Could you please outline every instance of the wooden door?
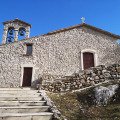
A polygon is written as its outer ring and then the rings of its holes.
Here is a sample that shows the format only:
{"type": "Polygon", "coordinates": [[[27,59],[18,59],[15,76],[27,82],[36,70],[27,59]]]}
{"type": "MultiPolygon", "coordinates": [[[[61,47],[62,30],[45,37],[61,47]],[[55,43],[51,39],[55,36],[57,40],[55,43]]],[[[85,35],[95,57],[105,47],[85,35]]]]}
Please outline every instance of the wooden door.
{"type": "Polygon", "coordinates": [[[30,87],[31,86],[32,72],[32,68],[29,67],[27,68],[28,67],[24,68],[23,79],[22,87],[30,87]]]}
{"type": "Polygon", "coordinates": [[[84,53],[83,54],[83,61],[84,69],[87,69],[91,67],[94,67],[94,54],[92,53],[86,52],[84,53]]]}

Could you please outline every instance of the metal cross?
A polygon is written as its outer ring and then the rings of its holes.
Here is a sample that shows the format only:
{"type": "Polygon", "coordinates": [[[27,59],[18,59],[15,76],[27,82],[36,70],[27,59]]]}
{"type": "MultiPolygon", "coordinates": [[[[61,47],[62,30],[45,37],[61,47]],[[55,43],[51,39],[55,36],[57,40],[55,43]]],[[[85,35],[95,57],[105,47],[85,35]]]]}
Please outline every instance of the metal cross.
{"type": "Polygon", "coordinates": [[[85,18],[83,16],[81,19],[82,23],[85,23],[85,18]]]}

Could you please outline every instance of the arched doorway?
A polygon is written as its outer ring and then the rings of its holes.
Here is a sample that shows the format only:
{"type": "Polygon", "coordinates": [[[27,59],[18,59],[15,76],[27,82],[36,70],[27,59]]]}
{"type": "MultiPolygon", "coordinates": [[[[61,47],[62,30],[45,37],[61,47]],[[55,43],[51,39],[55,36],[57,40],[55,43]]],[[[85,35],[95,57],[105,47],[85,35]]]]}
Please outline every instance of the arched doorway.
{"type": "Polygon", "coordinates": [[[84,69],[87,69],[91,67],[94,67],[94,62],[95,64],[94,58],[94,54],[90,52],[84,52],[83,55],[83,65],[84,69]]]}

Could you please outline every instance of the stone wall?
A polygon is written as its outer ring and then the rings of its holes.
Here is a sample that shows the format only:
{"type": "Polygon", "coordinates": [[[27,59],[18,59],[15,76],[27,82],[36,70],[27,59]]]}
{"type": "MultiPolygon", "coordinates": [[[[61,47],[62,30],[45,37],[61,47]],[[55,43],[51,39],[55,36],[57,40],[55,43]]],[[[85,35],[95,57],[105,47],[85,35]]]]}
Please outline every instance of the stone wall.
{"type": "Polygon", "coordinates": [[[72,75],[72,74],[77,72],[82,69],[81,64],[81,51],[84,50],[93,50],[96,52],[97,56],[97,65],[101,64],[106,65],[120,62],[120,57],[119,59],[120,53],[120,48],[115,42],[116,39],[108,36],[104,34],[97,32],[87,28],[81,29],[83,28],[74,28],[74,29],[54,34],[50,35],[45,35],[31,38],[16,42],[8,44],[2,45],[0,47],[0,87],[18,87],[22,85],[23,75],[23,68],[26,67],[32,67],[33,69],[32,82],[32,86],[39,82],[38,78],[44,74],[49,74],[57,76],[67,76],[72,75]],[[26,47],[25,43],[33,43],[33,54],[30,56],[26,56],[26,47]]]}
{"type": "Polygon", "coordinates": [[[107,80],[120,80],[120,64],[113,64],[115,65],[111,65],[107,67],[103,65],[102,65],[95,67],[91,68],[87,70],[81,71],[84,73],[77,73],[72,76],[66,76],[60,79],[57,79],[53,81],[49,80],[45,80],[45,82],[43,79],[43,89],[47,91],[54,92],[63,92],[70,91],[83,88],[91,86],[95,86],[93,85],[103,82],[107,80]]]}

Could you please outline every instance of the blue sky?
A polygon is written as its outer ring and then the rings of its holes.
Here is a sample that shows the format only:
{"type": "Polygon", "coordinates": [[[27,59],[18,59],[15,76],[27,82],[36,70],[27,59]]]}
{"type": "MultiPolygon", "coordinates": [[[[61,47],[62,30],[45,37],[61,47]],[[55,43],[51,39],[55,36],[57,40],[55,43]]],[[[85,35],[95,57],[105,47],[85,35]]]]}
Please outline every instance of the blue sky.
{"type": "Polygon", "coordinates": [[[2,39],[3,27],[2,22],[13,19],[18,18],[31,24],[32,25],[31,32],[31,36],[35,36],[41,34],[42,34],[58,29],[71,26],[71,25],[75,25],[81,23],[81,17],[85,17],[86,19],[86,23],[103,29],[120,35],[120,0],[0,0],[0,37],[2,41],[2,39]]]}

